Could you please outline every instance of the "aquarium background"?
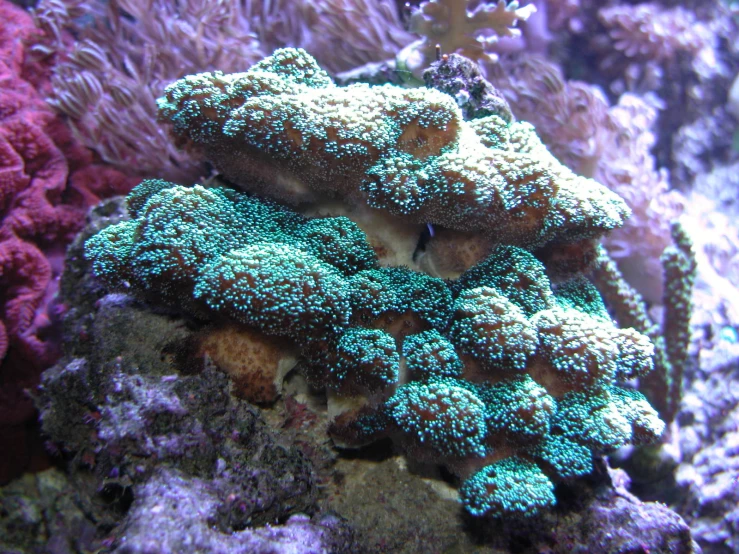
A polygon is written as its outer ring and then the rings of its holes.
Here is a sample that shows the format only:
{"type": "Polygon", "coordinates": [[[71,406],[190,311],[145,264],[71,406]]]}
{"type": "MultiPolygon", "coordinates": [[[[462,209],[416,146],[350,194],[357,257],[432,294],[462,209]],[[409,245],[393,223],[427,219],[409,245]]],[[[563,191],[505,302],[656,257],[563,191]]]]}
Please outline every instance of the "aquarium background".
{"type": "MultiPolygon", "coordinates": [[[[529,2],[348,0],[42,0],[38,2],[0,2],[0,552],[739,552],[739,6],[729,1],[538,0],[529,2]],[[298,266],[312,256],[332,262],[298,311],[272,317],[261,303],[284,283],[289,291],[305,286],[300,273],[258,272],[247,312],[196,280],[207,271],[191,263],[188,285],[166,265],[181,251],[151,246],[146,263],[161,254],[161,264],[142,278],[116,232],[138,222],[131,244],[146,234],[147,223],[190,236],[205,251],[242,224],[260,234],[257,268],[298,266]],[[464,132],[483,136],[484,147],[513,156],[499,174],[519,192],[496,220],[453,206],[419,184],[444,168],[412,165],[434,152],[407,159],[388,150],[359,178],[341,159],[308,155],[334,140],[384,142],[455,145],[444,133],[450,104],[458,106],[464,132]],[[310,121],[301,132],[316,142],[285,155],[291,133],[260,146],[255,118],[237,129],[248,139],[238,144],[217,126],[251,95],[256,109],[310,121]],[[503,294],[500,312],[471,315],[479,287],[503,289],[506,278],[575,312],[549,325],[579,329],[549,342],[537,309],[519,316],[514,293],[503,294]],[[455,373],[459,365],[525,370],[535,383],[486,396],[476,384],[507,382],[455,373]],[[235,95],[184,79],[203,72],[242,73],[256,67],[271,75],[235,95]],[[321,306],[357,272],[374,270],[378,267],[406,267],[354,285],[352,310],[321,306]],[[567,400],[532,366],[544,350],[579,400],[567,400]],[[342,110],[310,119],[335,87],[359,87],[342,110]],[[285,48],[303,49],[326,74],[305,66],[291,75],[294,53],[262,61],[285,48]],[[553,199],[566,189],[573,199],[541,207],[536,194],[547,181],[553,199]],[[608,365],[625,394],[596,390],[608,365]],[[345,319],[355,335],[328,333],[328,318],[345,319]],[[294,95],[294,104],[254,100],[265,92],[294,95]],[[409,140],[392,135],[395,123],[422,129],[409,140]],[[379,307],[355,295],[384,286],[379,307]],[[535,140],[507,131],[519,122],[532,124],[535,140]],[[514,460],[475,480],[485,456],[491,464],[514,460]],[[544,416],[550,435],[519,422],[544,416]],[[519,341],[532,325],[538,353],[519,341]],[[303,221],[345,218],[329,230],[303,221]],[[516,153],[540,164],[528,175],[516,153]],[[628,219],[615,214],[618,195],[629,209],[628,219]],[[387,130],[365,115],[377,106],[387,130]],[[498,335],[488,329],[495,323],[514,330],[498,335]],[[536,221],[524,230],[519,209],[536,221]],[[225,223],[232,209],[246,220],[225,223]],[[493,131],[479,121],[499,117],[493,131]],[[203,214],[198,232],[187,225],[203,214]],[[658,434],[653,412],[666,424],[658,434]]],[[[474,185],[490,177],[470,170],[472,151],[459,147],[459,162],[474,185]]]]}

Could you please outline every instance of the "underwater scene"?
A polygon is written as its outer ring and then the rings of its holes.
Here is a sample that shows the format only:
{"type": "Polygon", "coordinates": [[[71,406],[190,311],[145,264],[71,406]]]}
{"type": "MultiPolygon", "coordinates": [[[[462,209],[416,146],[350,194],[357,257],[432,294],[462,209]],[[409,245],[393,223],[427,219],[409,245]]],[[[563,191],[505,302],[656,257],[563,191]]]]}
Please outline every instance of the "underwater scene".
{"type": "Polygon", "coordinates": [[[712,0],[0,0],[0,554],[180,553],[253,554],[739,554],[739,1],[712,0]]]}

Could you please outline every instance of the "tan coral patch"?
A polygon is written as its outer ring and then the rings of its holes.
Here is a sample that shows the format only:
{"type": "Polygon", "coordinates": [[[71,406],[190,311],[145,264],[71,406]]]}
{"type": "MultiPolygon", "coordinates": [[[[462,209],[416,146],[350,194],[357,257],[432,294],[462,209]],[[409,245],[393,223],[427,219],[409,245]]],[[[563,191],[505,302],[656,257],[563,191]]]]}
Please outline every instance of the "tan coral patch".
{"type": "Polygon", "coordinates": [[[296,355],[288,345],[283,341],[243,326],[230,325],[207,330],[201,337],[197,355],[202,356],[207,355],[217,366],[232,378],[234,385],[234,394],[251,402],[262,404],[274,402],[280,394],[282,379],[297,363],[296,355]]]}

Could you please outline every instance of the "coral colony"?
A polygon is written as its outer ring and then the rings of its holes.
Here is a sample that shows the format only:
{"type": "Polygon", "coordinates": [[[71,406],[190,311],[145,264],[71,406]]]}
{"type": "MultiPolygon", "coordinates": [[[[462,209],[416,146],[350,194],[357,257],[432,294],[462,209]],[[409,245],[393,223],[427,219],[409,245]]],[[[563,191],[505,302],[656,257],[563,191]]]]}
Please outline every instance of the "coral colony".
{"type": "Polygon", "coordinates": [[[614,326],[596,289],[577,272],[566,273],[561,257],[586,257],[596,238],[621,225],[630,212],[624,202],[598,182],[575,175],[547,152],[531,126],[492,114],[466,122],[454,98],[435,90],[361,85],[338,87],[303,49],[282,49],[240,74],[202,73],[172,83],[159,101],[160,117],[172,122],[174,138],[205,155],[240,190],[218,186],[182,186],[159,180],[144,180],[127,198],[130,219],[106,228],[87,241],[85,251],[95,274],[109,286],[182,308],[197,317],[232,320],[289,340],[300,354],[308,381],[325,386],[337,405],[331,433],[339,443],[356,446],[389,436],[413,459],[442,464],[461,478],[460,497],[471,515],[528,516],[555,504],[554,483],[592,471],[592,457],[629,444],[648,444],[658,440],[665,426],[643,395],[621,384],[651,372],[654,348],[647,335],[614,326]],[[306,218],[291,207],[341,201],[346,210],[395,215],[417,224],[480,234],[495,243],[489,254],[450,281],[406,267],[382,264],[359,224],[344,216],[306,218]],[[557,257],[561,266],[552,279],[533,249],[544,259],[557,257]]]}
{"type": "Polygon", "coordinates": [[[739,229],[739,3],[721,0],[0,0],[0,449],[13,454],[0,456],[0,552],[203,552],[305,554],[453,552],[666,552],[682,554],[739,552],[739,229]]]}

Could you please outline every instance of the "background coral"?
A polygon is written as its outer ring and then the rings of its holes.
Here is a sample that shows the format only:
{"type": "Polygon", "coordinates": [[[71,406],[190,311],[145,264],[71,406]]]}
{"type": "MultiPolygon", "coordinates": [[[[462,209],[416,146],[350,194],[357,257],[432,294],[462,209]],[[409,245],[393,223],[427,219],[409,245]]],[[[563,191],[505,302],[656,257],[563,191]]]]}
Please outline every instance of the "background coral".
{"type": "MultiPolygon", "coordinates": [[[[251,2],[248,8],[250,12],[250,24],[266,54],[283,47],[301,47],[317,59],[323,67],[332,72],[346,71],[367,63],[380,62],[392,57],[404,46],[414,39],[414,35],[405,28],[394,0],[279,0],[267,2],[251,2]]],[[[190,72],[210,69],[211,68],[194,69],[190,72]]],[[[223,67],[215,67],[227,72],[223,67]]]]}
{"type": "Polygon", "coordinates": [[[532,3],[520,8],[518,1],[509,3],[504,0],[493,2],[484,2],[444,0],[431,0],[422,2],[416,7],[410,8],[409,30],[421,36],[418,40],[407,45],[397,56],[397,66],[402,75],[406,71],[420,81],[424,72],[440,53],[457,53],[477,62],[493,59],[486,50],[486,46],[495,45],[500,38],[519,37],[522,32],[516,27],[519,22],[526,21],[537,9],[532,3]]]}
{"type": "Polygon", "coordinates": [[[307,1],[273,2],[220,2],[217,6],[197,0],[173,3],[165,0],[146,3],[131,1],[108,3],[97,0],[41,1],[33,11],[36,24],[43,34],[28,39],[33,51],[43,59],[52,57],[53,75],[48,100],[59,112],[67,116],[79,140],[113,166],[130,173],[180,180],[196,179],[207,172],[206,168],[174,148],[162,127],[156,123],[156,100],[166,84],[188,74],[217,69],[227,72],[243,71],[275,48],[288,45],[303,46],[336,70],[388,57],[412,38],[401,27],[394,5],[388,1],[347,0],[338,3],[307,1]]]}
{"type": "Polygon", "coordinates": [[[667,8],[656,3],[645,3],[631,6],[619,5],[605,7],[598,12],[598,19],[604,26],[612,43],[612,52],[601,61],[601,70],[606,74],[613,71],[613,65],[628,63],[643,63],[652,65],[649,69],[632,67],[621,68],[622,75],[631,81],[623,82],[623,86],[637,86],[636,79],[645,77],[648,72],[658,77],[661,72],[658,66],[665,62],[672,62],[683,52],[693,58],[708,72],[717,71],[715,53],[717,37],[716,29],[697,19],[694,13],[680,6],[667,8]]]}
{"type": "MultiPolygon", "coordinates": [[[[713,172],[724,172],[737,158],[731,143],[737,121],[727,111],[727,97],[729,86],[737,71],[736,21],[726,3],[718,1],[695,3],[674,2],[604,3],[581,0],[578,11],[565,27],[553,20],[554,37],[550,57],[564,72],[597,86],[612,108],[615,126],[605,125],[601,129],[624,129],[634,142],[618,138],[607,150],[623,148],[624,170],[634,177],[621,193],[633,209],[637,218],[632,230],[648,240],[614,237],[614,255],[627,276],[651,303],[659,303],[659,287],[651,286],[659,272],[647,262],[645,274],[640,275],[639,267],[669,242],[668,224],[687,204],[692,219],[685,224],[696,231],[712,209],[703,199],[688,194],[687,201],[680,197],[713,172]],[[648,125],[649,131],[637,133],[627,124],[632,121],[648,125]],[[615,107],[625,103],[626,111],[615,107]]],[[[703,262],[711,261],[711,252],[724,252],[723,256],[730,256],[725,237],[735,235],[734,229],[716,234],[698,232],[697,254],[703,262]]],[[[698,288],[707,290],[719,282],[725,262],[699,264],[698,288]]],[[[724,296],[737,298],[737,282],[732,282],[724,296]]],[[[619,186],[618,174],[614,172],[615,179],[601,178],[605,184],[619,186]]],[[[598,120],[599,110],[585,110],[581,111],[598,120]]],[[[553,2],[558,11],[567,3],[553,2]]],[[[547,141],[548,146],[556,152],[558,147],[547,141]]],[[[708,293],[706,299],[724,295],[708,293]]]]}
{"type": "Polygon", "coordinates": [[[0,30],[0,216],[0,298],[0,374],[2,378],[0,421],[4,441],[14,440],[18,456],[1,468],[0,481],[8,479],[13,463],[24,463],[27,455],[23,425],[33,414],[32,403],[23,389],[36,386],[41,371],[50,366],[59,355],[58,329],[54,324],[64,307],[55,303],[65,246],[82,226],[86,207],[107,196],[123,193],[130,189],[132,182],[114,169],[94,163],[94,157],[74,139],[59,117],[51,110],[36,89],[45,82],[46,66],[32,63],[22,44],[36,33],[30,16],[4,0],[0,5],[0,14],[4,22],[0,30]]]}
{"type": "Polygon", "coordinates": [[[673,244],[665,250],[661,258],[664,272],[665,289],[663,298],[664,314],[661,322],[654,322],[649,315],[641,295],[630,286],[606,252],[602,250],[593,278],[606,299],[620,325],[634,328],[650,337],[655,346],[655,371],[640,382],[640,388],[669,423],[677,416],[682,398],[685,375],[690,363],[691,318],[693,313],[693,289],[697,272],[697,262],[691,239],[682,225],[676,221],[671,228],[673,244]]]}
{"type": "Polygon", "coordinates": [[[627,277],[650,302],[659,302],[662,294],[660,255],[670,243],[669,225],[683,212],[684,199],[679,192],[670,190],[667,173],[657,168],[651,152],[655,144],[654,125],[658,110],[635,95],[623,95],[615,106],[610,106],[606,97],[599,88],[581,81],[567,81],[557,66],[541,57],[521,55],[514,57],[503,57],[498,65],[488,69],[492,81],[505,96],[516,116],[532,123],[544,142],[557,158],[575,171],[593,177],[621,196],[633,211],[623,227],[608,236],[606,242],[613,257],[618,260],[627,277]]]}

